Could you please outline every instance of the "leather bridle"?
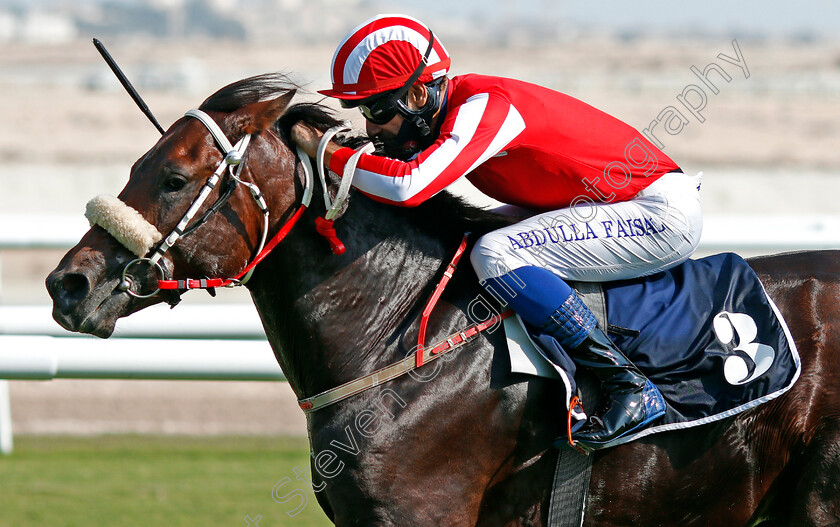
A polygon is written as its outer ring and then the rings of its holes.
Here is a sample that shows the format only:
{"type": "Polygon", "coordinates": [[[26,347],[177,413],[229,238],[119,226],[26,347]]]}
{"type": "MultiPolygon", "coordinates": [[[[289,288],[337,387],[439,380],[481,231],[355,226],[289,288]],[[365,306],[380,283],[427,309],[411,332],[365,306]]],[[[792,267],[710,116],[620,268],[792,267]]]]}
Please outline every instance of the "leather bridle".
{"type": "MultiPolygon", "coordinates": [[[[297,146],[297,154],[305,175],[304,192],[297,210],[266,244],[270,213],[263,194],[255,183],[244,181],[240,176],[245,164],[246,153],[252,137],[247,134],[233,146],[215,121],[202,110],[189,110],[185,115],[199,120],[208,130],[224,154],[224,158],[202,188],[174,229],[146,254],[137,254],[138,258],[127,263],[123,268],[119,289],[136,298],[149,298],[163,291],[180,291],[192,289],[207,289],[245,285],[257,264],[265,258],[288,234],[310,204],[313,192],[313,172],[309,157],[297,146]],[[194,232],[226,203],[238,184],[246,185],[262,214],[263,224],[260,243],[255,256],[247,266],[234,277],[187,279],[178,280],[166,279],[166,272],[160,262],[168,250],[180,239],[194,232]],[[130,270],[135,266],[143,264],[153,267],[159,277],[154,291],[144,294],[134,291],[130,270]],[[194,224],[190,223],[204,204],[212,191],[219,183],[226,171],[229,176],[217,200],[194,224]]],[[[355,167],[361,154],[371,152],[374,146],[369,142],[353,155],[347,164],[335,199],[331,201],[327,186],[323,156],[327,143],[338,133],[349,129],[343,127],[333,127],[325,133],[319,146],[317,161],[320,182],[323,186],[326,211],[325,217],[316,219],[316,229],[329,240],[334,253],[341,254],[346,250],[335,234],[333,222],[340,217],[351,186],[355,167]]],[[[95,218],[88,214],[92,224],[98,224],[121,241],[113,226],[119,218],[110,218],[120,213],[109,211],[95,218]]],[[[138,213],[133,219],[146,222],[138,213]]],[[[146,228],[156,231],[155,227],[149,224],[146,228]]]]}

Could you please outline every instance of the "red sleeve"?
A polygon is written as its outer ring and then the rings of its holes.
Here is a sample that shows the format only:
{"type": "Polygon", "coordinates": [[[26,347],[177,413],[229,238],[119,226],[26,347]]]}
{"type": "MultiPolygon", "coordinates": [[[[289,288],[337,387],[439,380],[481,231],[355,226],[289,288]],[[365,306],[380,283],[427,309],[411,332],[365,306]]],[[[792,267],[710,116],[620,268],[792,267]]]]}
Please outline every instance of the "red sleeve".
{"type": "Polygon", "coordinates": [[[344,167],[354,152],[351,148],[343,147],[332,154],[329,165],[329,169],[333,172],[341,176],[343,173],[344,167]]]}
{"type": "MultiPolygon", "coordinates": [[[[442,126],[440,135],[434,143],[410,161],[403,161],[367,154],[361,156],[354,175],[353,185],[364,193],[381,202],[410,207],[418,205],[436,194],[503,149],[525,129],[525,124],[519,112],[504,98],[481,93],[469,98],[462,104],[450,109],[442,126]]],[[[353,153],[350,148],[342,148],[331,155],[330,170],[342,175],[346,162],[353,153]]]]}

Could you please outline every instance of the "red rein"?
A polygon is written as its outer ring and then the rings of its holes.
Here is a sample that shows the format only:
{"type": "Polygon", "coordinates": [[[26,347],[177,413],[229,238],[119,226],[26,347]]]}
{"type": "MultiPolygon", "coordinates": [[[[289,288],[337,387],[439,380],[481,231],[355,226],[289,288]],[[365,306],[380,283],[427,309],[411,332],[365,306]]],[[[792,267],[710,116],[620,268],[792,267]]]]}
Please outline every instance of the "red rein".
{"type": "Polygon", "coordinates": [[[227,286],[231,284],[236,283],[267,256],[288,234],[300,218],[307,207],[302,205],[300,207],[248,266],[234,278],[219,278],[197,279],[173,280],[158,280],[158,286],[160,290],[177,290],[200,289],[227,286]]]}

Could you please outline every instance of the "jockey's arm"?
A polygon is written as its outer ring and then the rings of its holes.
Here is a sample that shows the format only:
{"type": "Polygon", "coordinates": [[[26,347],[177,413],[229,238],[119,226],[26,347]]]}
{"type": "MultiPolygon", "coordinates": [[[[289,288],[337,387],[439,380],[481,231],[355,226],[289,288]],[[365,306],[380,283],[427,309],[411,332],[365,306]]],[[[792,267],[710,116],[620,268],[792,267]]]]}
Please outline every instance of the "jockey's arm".
{"type": "MultiPolygon", "coordinates": [[[[355,171],[353,185],[375,200],[401,206],[416,206],[436,194],[468,173],[504,148],[524,130],[525,125],[518,111],[506,100],[486,94],[477,94],[455,108],[450,108],[450,114],[442,125],[440,134],[436,141],[412,160],[404,161],[373,155],[362,155],[355,171]]],[[[333,172],[340,174],[354,150],[331,144],[327,149],[325,161],[333,172]]],[[[320,133],[309,133],[299,139],[309,142],[303,150],[314,147],[313,152],[317,150],[320,133]]]]}

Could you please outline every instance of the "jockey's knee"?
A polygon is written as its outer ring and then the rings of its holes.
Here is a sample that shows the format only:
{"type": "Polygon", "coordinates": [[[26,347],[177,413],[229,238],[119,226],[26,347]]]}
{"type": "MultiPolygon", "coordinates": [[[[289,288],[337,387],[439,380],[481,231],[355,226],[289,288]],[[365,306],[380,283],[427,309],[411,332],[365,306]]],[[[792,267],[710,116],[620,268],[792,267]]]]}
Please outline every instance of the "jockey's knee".
{"type": "Polygon", "coordinates": [[[505,274],[511,269],[505,259],[505,253],[504,248],[493,235],[492,232],[480,237],[476,242],[470,254],[470,261],[480,281],[483,282],[490,278],[495,278],[505,274]]]}

